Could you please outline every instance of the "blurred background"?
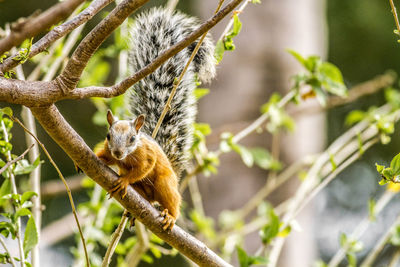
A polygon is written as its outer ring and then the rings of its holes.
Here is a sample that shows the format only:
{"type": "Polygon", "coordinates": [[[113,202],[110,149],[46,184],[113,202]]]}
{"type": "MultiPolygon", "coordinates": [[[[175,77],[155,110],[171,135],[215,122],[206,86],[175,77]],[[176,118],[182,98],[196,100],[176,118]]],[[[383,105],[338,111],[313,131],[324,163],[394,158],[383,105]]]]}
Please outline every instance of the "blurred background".
{"type": "MultiPolygon", "coordinates": [[[[239,16],[243,24],[242,32],[235,38],[236,51],[226,52],[222,61],[218,66],[217,78],[210,84],[203,86],[210,88],[210,94],[200,100],[198,121],[209,123],[213,131],[207,140],[210,150],[218,147],[220,134],[225,131],[236,133],[259,116],[261,105],[267,102],[273,92],[286,92],[291,84],[290,77],[302,70],[301,66],[286,51],[287,47],[305,55],[318,55],[339,67],[349,88],[391,70],[398,72],[400,65],[400,48],[394,31],[395,25],[388,1],[338,0],[261,0],[261,4],[248,6],[239,16]]],[[[387,165],[400,150],[400,137],[396,131],[389,145],[376,145],[367,151],[362,158],[349,167],[322,192],[298,217],[302,232],[292,232],[279,266],[311,266],[318,258],[328,262],[340,247],[339,240],[340,233],[351,233],[360,220],[368,214],[368,200],[380,196],[385,190],[377,184],[380,178],[375,168],[375,162],[387,165]]],[[[306,155],[320,152],[348,128],[344,123],[346,115],[354,109],[366,110],[373,105],[378,106],[384,103],[383,91],[373,95],[360,98],[356,102],[323,112],[296,115],[296,132],[279,136],[280,158],[286,166],[306,155]]],[[[198,180],[206,215],[216,219],[223,210],[241,208],[265,182],[269,172],[256,167],[248,168],[242,163],[239,155],[231,153],[222,155],[218,173],[209,177],[199,176],[198,180]]],[[[70,214],[70,206],[64,190],[57,191],[60,184],[54,168],[47,161],[42,166],[43,213],[42,238],[50,245],[42,250],[42,266],[53,266],[56,260],[59,266],[73,265],[72,248],[78,239],[69,231],[76,226],[70,214]],[[63,237],[62,232],[70,233],[63,237]]],[[[90,100],[58,102],[57,106],[68,121],[92,148],[105,137],[107,129],[92,123],[96,108],[90,100]]],[[[82,177],[76,175],[72,162],[38,125],[38,134],[70,183],[76,204],[87,202],[91,198],[81,186],[82,177]]],[[[0,4],[0,27],[4,28],[5,24],[30,15],[37,9],[44,10],[58,2],[54,0],[2,0],[0,4]]],[[[362,241],[367,252],[393,222],[400,211],[400,198],[396,196],[368,230],[362,241]]],[[[216,4],[215,0],[200,1],[186,0],[179,2],[177,9],[205,20],[212,14],[216,4]]],[[[294,192],[299,183],[294,179],[268,198],[271,203],[280,203],[294,192]]],[[[246,139],[243,143],[247,146],[271,147],[271,136],[264,132],[246,139]]],[[[21,154],[26,147],[22,131],[16,126],[13,130],[13,154],[21,154]]],[[[113,55],[106,57],[109,67],[105,85],[112,85],[116,78],[118,65],[113,55]]],[[[256,231],[245,240],[244,248],[252,255],[262,243],[256,231]]],[[[394,248],[387,246],[375,266],[387,266],[387,256],[392,255],[394,248]]],[[[229,20],[225,19],[211,31],[215,39],[219,38],[229,20]]],[[[105,13],[101,11],[83,30],[83,36],[98,23],[105,13]]],[[[182,260],[171,257],[168,261],[156,261],[157,266],[177,266],[178,261],[184,267],[182,260]]],[[[151,1],[144,8],[161,5],[166,1],[151,1]]],[[[26,63],[23,70],[28,74],[32,66],[26,63]]],[[[114,41],[110,37],[102,47],[106,47],[114,41]]],[[[11,106],[17,115],[21,107],[11,106]]],[[[187,205],[193,205],[186,192],[187,205]]],[[[364,257],[364,252],[357,254],[360,260],[364,257]]],[[[304,105],[312,105],[313,100],[308,100],[304,105]]],[[[104,10],[110,11],[113,4],[104,10]]],[[[341,266],[347,266],[345,260],[341,266]]],[[[139,266],[148,266],[147,262],[139,266]]]]}

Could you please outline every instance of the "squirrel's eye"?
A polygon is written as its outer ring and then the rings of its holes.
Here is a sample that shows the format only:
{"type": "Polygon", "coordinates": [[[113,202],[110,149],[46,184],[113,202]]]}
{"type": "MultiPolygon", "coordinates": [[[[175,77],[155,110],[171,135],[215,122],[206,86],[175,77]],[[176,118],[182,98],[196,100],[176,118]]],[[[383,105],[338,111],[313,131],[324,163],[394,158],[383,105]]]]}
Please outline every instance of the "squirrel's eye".
{"type": "Polygon", "coordinates": [[[110,134],[108,132],[106,139],[107,137],[107,140],[110,140],[110,134]]]}
{"type": "Polygon", "coordinates": [[[130,138],[130,142],[133,143],[135,140],[135,136],[133,136],[130,138]]]}

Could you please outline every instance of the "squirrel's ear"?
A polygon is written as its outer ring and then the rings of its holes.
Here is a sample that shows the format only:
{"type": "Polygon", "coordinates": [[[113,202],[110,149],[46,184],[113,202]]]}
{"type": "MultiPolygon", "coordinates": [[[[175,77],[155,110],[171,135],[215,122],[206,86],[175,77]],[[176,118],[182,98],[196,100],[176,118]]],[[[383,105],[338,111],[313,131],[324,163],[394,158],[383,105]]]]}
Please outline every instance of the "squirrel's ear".
{"type": "Polygon", "coordinates": [[[107,114],[107,120],[110,126],[114,123],[113,122],[117,120],[113,115],[110,109],[109,111],[108,109],[107,114]]]}
{"type": "Polygon", "coordinates": [[[135,119],[134,124],[136,131],[139,132],[139,131],[143,125],[145,121],[145,115],[142,114],[140,115],[135,119]]]}

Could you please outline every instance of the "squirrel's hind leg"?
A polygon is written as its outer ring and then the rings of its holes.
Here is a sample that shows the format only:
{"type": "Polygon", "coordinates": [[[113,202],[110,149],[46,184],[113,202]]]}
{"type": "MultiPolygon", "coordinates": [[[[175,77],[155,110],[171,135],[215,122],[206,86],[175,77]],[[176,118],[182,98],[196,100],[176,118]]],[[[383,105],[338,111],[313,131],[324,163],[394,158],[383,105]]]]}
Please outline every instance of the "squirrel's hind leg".
{"type": "Polygon", "coordinates": [[[165,217],[162,222],[164,230],[171,230],[175,223],[175,222],[179,215],[180,209],[181,197],[178,190],[177,185],[177,181],[173,178],[160,178],[155,181],[154,185],[155,189],[155,200],[162,206],[163,210],[161,213],[161,217],[165,217]]]}

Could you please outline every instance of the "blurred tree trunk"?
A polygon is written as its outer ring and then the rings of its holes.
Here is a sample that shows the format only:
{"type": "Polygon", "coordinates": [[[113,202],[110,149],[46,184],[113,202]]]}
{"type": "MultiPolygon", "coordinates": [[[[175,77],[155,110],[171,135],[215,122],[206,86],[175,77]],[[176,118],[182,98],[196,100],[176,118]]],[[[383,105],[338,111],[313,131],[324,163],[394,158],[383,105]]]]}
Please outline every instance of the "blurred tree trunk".
{"type": "MultiPolygon", "coordinates": [[[[249,122],[259,116],[260,106],[267,101],[270,94],[275,91],[283,93],[290,88],[290,76],[302,70],[300,66],[284,49],[289,48],[294,49],[304,55],[316,54],[326,57],[326,33],[325,0],[283,0],[279,1],[263,0],[260,5],[249,4],[240,16],[243,25],[242,32],[235,38],[236,50],[232,52],[226,52],[218,70],[218,75],[211,87],[211,93],[200,104],[199,121],[209,122],[214,129],[239,122],[249,122]]],[[[216,218],[222,210],[240,208],[265,182],[267,173],[256,168],[248,169],[242,163],[238,155],[232,154],[222,156],[218,175],[208,179],[203,177],[200,180],[200,186],[203,197],[206,214],[216,218]]],[[[296,118],[296,133],[281,138],[281,156],[286,165],[306,155],[320,151],[323,147],[325,134],[324,113],[309,117],[296,118]]],[[[312,208],[308,208],[297,218],[303,230],[301,233],[292,232],[278,266],[309,266],[315,256],[312,227],[312,208]]],[[[288,198],[295,190],[298,182],[294,181],[274,195],[273,202],[280,202],[288,198]]],[[[201,17],[209,17],[216,4],[214,0],[195,2],[201,17]]],[[[270,147],[270,140],[266,134],[246,138],[245,145],[270,147]]],[[[259,239],[255,233],[245,244],[246,249],[252,254],[260,245],[259,239]]],[[[226,23],[221,23],[212,31],[214,39],[218,39],[227,22],[225,18],[226,23]]],[[[237,132],[240,128],[232,131],[237,132]]]]}

